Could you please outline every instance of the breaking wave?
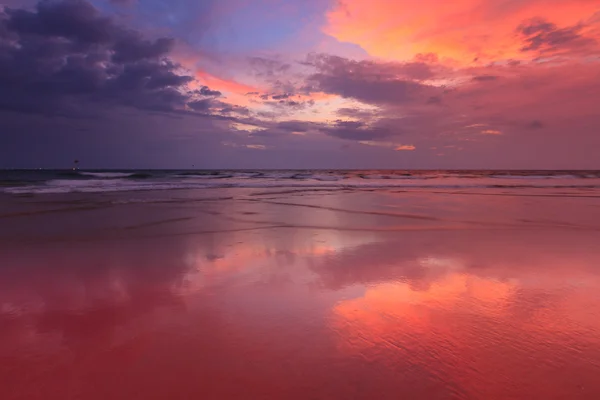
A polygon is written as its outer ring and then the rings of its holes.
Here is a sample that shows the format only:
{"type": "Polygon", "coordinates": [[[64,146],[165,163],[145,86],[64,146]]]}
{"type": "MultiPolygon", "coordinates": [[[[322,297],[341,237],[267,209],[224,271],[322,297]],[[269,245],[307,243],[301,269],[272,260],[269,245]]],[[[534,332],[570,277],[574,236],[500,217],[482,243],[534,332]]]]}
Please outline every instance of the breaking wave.
{"type": "Polygon", "coordinates": [[[0,190],[12,194],[42,194],[79,192],[88,193],[152,190],[232,188],[395,188],[573,188],[589,189],[600,188],[600,171],[337,171],[331,170],[299,171],[190,171],[150,170],[112,171],[37,171],[0,171],[0,190]]]}

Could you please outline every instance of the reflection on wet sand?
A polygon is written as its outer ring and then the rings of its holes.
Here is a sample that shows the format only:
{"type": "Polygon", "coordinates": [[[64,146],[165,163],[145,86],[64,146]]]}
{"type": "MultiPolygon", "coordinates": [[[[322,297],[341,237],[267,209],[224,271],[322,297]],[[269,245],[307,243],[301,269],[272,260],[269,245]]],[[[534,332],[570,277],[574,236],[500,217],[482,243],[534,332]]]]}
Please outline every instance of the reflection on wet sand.
{"type": "Polygon", "coordinates": [[[409,376],[421,385],[415,385],[415,393],[425,397],[428,393],[422,390],[430,384],[442,387],[452,387],[456,395],[466,398],[574,398],[584,393],[591,398],[599,391],[595,377],[600,367],[597,310],[585,316],[572,316],[568,311],[597,307],[600,298],[596,295],[584,298],[568,293],[554,293],[547,289],[525,289],[515,282],[502,282],[454,273],[422,290],[403,284],[383,284],[367,289],[363,297],[341,302],[334,309],[332,327],[339,336],[339,349],[346,354],[363,357],[371,362],[390,365],[402,376],[409,376]],[[434,375],[423,377],[421,369],[425,369],[434,375]]]}
{"type": "MultiPolygon", "coordinates": [[[[535,198],[530,205],[498,201],[494,215],[484,215],[481,196],[435,198],[428,194],[414,194],[397,202],[406,204],[401,213],[432,214],[432,218],[419,220],[419,230],[359,230],[368,226],[408,226],[415,218],[390,217],[399,194],[381,192],[308,196],[276,199],[281,205],[260,201],[259,196],[241,196],[228,201],[130,204],[119,199],[119,205],[65,216],[64,225],[48,225],[40,232],[33,228],[42,223],[61,221],[54,212],[12,218],[14,236],[0,245],[0,399],[245,399],[249,398],[480,399],[592,399],[600,397],[600,283],[599,230],[583,227],[597,222],[594,199],[573,210],[570,226],[567,211],[549,215],[561,199],[535,198]],[[476,229],[457,223],[469,219],[484,223],[476,229]],[[498,220],[522,225],[520,229],[499,225],[498,220]],[[294,202],[325,206],[289,208],[294,202]],[[362,214],[344,212],[339,209],[366,209],[362,214]],[[449,230],[433,229],[441,220],[449,230]],[[277,221],[285,227],[267,228],[277,221]],[[527,213],[534,223],[522,221],[527,213]],[[213,233],[185,234],[199,230],[213,233]]],[[[0,234],[9,235],[5,225],[0,234]]]]}
{"type": "MultiPolygon", "coordinates": [[[[594,246],[589,235],[566,235],[555,232],[539,232],[527,242],[528,235],[480,235],[477,239],[466,235],[430,242],[432,255],[419,257],[414,255],[417,244],[407,245],[413,255],[405,257],[391,244],[377,244],[378,251],[368,250],[367,254],[384,254],[377,263],[387,280],[367,269],[368,259],[378,259],[367,255],[362,270],[362,277],[349,277],[346,270],[339,267],[327,271],[325,282],[330,286],[366,284],[362,297],[341,301],[334,307],[331,326],[338,336],[338,348],[345,354],[366,359],[371,363],[387,365],[412,382],[413,396],[427,398],[435,394],[426,388],[446,388],[459,398],[592,398],[600,392],[595,376],[600,369],[600,282],[596,268],[600,263],[600,251],[589,251],[594,246]]],[[[349,255],[345,261],[358,259],[349,255]]]]}

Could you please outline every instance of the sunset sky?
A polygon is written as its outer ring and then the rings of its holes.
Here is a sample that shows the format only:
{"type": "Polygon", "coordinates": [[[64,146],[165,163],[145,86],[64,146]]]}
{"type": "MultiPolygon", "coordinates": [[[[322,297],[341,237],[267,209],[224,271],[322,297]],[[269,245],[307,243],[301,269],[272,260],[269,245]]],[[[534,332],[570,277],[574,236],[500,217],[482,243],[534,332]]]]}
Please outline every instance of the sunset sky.
{"type": "Polygon", "coordinates": [[[0,168],[69,167],[76,158],[86,168],[433,168],[600,169],[600,0],[89,0],[36,1],[0,0],[0,168]]]}

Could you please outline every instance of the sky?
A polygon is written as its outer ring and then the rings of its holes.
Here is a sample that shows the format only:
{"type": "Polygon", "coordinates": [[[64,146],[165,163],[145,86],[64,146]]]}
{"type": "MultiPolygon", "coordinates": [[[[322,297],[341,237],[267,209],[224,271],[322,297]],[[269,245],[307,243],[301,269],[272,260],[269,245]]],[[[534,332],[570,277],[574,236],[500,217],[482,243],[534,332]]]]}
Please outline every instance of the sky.
{"type": "Polygon", "coordinates": [[[82,168],[347,168],[440,169],[600,169],[600,0],[66,0],[0,0],[0,168],[69,168],[77,158],[82,168]]]}

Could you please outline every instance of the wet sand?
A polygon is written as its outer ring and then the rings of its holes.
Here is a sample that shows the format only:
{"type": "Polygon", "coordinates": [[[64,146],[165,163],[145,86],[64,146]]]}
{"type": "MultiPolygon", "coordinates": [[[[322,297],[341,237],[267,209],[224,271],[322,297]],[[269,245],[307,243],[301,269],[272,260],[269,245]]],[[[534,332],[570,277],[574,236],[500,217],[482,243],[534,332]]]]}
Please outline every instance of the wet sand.
{"type": "Polygon", "coordinates": [[[217,189],[91,194],[0,196],[0,399],[401,399],[600,399],[600,195],[595,190],[565,189],[443,191],[383,190],[217,189]]]}

